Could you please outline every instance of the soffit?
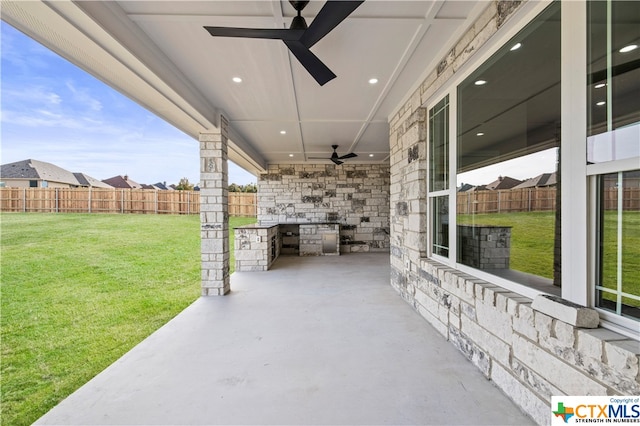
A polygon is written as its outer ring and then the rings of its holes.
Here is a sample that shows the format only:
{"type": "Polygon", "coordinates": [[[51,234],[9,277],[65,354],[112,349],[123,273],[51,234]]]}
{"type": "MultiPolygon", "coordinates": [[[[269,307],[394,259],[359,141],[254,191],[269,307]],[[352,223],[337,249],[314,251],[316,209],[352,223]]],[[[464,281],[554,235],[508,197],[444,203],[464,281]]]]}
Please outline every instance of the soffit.
{"type": "MultiPolygon", "coordinates": [[[[453,45],[463,32],[488,4],[483,2],[451,0],[443,1],[366,1],[350,16],[311,49],[338,77],[321,87],[300,65],[280,40],[212,38],[202,26],[234,26],[264,28],[287,28],[295,10],[285,1],[170,1],[2,2],[33,16],[24,19],[4,19],[130,97],[192,136],[217,124],[216,114],[223,112],[230,120],[232,145],[229,158],[253,172],[258,172],[271,162],[310,162],[309,157],[330,156],[332,143],[340,145],[339,153],[355,152],[360,155],[351,162],[387,162],[389,154],[387,119],[399,105],[453,45]],[[244,81],[237,85],[230,80],[236,75],[244,81]],[[370,86],[368,80],[374,77],[380,81],[370,86]],[[22,3],[38,3],[34,8],[22,3]]],[[[310,24],[325,2],[311,1],[302,14],[310,24]]]]}

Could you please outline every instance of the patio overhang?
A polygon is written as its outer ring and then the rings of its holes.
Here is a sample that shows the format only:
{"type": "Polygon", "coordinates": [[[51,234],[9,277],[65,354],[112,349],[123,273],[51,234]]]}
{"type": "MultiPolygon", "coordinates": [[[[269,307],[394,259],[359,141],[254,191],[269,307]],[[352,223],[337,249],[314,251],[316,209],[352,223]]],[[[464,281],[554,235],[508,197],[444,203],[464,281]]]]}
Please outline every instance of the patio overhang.
{"type": "MultiPolygon", "coordinates": [[[[287,28],[295,12],[287,1],[180,1],[9,1],[2,1],[2,19],[122,93],[197,140],[200,134],[218,130],[220,113],[228,118],[229,159],[254,174],[264,173],[269,163],[329,163],[312,157],[329,158],[332,143],[339,145],[341,153],[356,152],[360,155],[349,162],[360,164],[385,164],[389,160],[388,119],[401,102],[417,87],[426,71],[433,68],[462,33],[487,6],[484,2],[451,0],[439,1],[367,1],[312,48],[313,52],[339,76],[321,87],[278,40],[212,38],[202,26],[209,25],[261,28],[287,28]],[[242,84],[232,83],[232,77],[242,77],[242,84]],[[368,83],[375,77],[377,84],[368,83]]],[[[303,12],[310,23],[325,2],[312,1],[303,12]]]]}

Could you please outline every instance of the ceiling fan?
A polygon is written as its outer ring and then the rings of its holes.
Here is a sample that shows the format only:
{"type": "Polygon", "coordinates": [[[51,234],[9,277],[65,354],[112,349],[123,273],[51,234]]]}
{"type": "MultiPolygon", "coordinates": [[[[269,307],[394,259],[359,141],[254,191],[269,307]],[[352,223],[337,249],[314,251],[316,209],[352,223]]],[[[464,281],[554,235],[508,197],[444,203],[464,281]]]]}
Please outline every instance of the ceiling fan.
{"type": "Polygon", "coordinates": [[[341,156],[338,155],[337,152],[338,145],[332,145],[333,151],[332,155],[328,158],[318,157],[309,157],[309,159],[328,159],[330,160],[337,165],[339,165],[343,164],[343,161],[339,161],[342,160],[357,157],[357,154],[353,153],[351,153],[341,156]]]}
{"type": "Polygon", "coordinates": [[[290,29],[274,29],[237,28],[204,26],[204,27],[213,37],[238,37],[245,38],[278,39],[282,40],[291,52],[321,86],[337,76],[317,57],[309,49],[332,30],[353,12],[364,1],[327,1],[311,24],[307,26],[305,19],[301,16],[301,12],[310,1],[299,1],[289,0],[291,4],[297,12],[297,16],[293,18],[290,29]]]}

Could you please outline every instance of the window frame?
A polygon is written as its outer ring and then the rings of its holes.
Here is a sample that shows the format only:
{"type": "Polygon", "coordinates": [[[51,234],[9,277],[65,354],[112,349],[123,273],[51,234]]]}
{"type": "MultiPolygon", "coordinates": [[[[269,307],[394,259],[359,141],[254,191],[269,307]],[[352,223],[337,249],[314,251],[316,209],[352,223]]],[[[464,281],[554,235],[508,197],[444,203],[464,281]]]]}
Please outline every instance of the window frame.
{"type": "Polygon", "coordinates": [[[627,158],[629,159],[617,160],[587,165],[587,175],[589,191],[588,195],[589,217],[588,242],[588,270],[589,306],[597,310],[602,321],[602,325],[619,333],[636,338],[638,337],[629,331],[635,327],[637,329],[639,322],[633,319],[619,315],[608,310],[596,306],[599,262],[598,255],[599,240],[598,207],[598,176],[606,174],[624,172],[637,170],[640,163],[640,158],[627,158]]]}
{"type": "MultiPolygon", "coordinates": [[[[585,183],[587,187],[587,197],[586,208],[588,213],[587,238],[587,269],[586,273],[587,291],[587,306],[593,307],[599,313],[602,326],[632,338],[638,339],[638,333],[632,331],[638,329],[639,321],[628,317],[624,317],[613,312],[596,306],[599,264],[598,248],[600,243],[599,214],[599,208],[598,179],[600,175],[638,170],[640,162],[640,157],[635,157],[589,164],[587,164],[587,113],[584,117],[584,144],[583,142],[585,183]]],[[[589,70],[587,50],[588,46],[588,24],[587,3],[581,3],[571,6],[572,13],[579,13],[585,15],[579,22],[583,27],[575,28],[576,32],[584,33],[584,53],[574,51],[571,55],[577,66],[581,66],[580,75],[585,77],[582,93],[574,93],[584,99],[584,112],[589,108],[587,94],[588,88],[586,77],[589,70]]],[[[608,104],[611,104],[610,93],[608,93],[608,104]]]]}
{"type": "MultiPolygon", "coordinates": [[[[447,196],[449,197],[449,225],[451,225],[451,198],[452,186],[455,191],[455,186],[452,184],[451,175],[452,166],[451,162],[452,154],[452,144],[451,139],[452,123],[452,96],[451,92],[445,92],[440,96],[435,98],[426,109],[427,115],[427,172],[426,177],[427,199],[427,222],[428,226],[427,241],[427,256],[441,262],[449,264],[452,258],[455,259],[455,232],[452,239],[452,230],[456,226],[449,226],[448,239],[448,256],[443,256],[433,252],[433,234],[434,230],[432,224],[433,219],[432,209],[436,198],[447,196]],[[447,97],[447,117],[448,131],[447,144],[448,165],[447,178],[448,188],[431,192],[431,184],[430,173],[432,160],[431,155],[430,139],[431,133],[431,123],[430,111],[447,97]]],[[[455,201],[453,205],[455,212],[455,201]]],[[[456,99],[454,94],[454,100],[456,99]]]]}
{"type": "MultiPolygon", "coordinates": [[[[596,309],[600,315],[602,326],[636,339],[638,322],[595,307],[595,282],[597,241],[596,210],[597,196],[595,182],[599,174],[633,170],[638,168],[638,158],[625,159],[587,165],[587,2],[562,2],[561,17],[561,50],[563,58],[561,73],[561,113],[562,131],[561,179],[563,187],[572,189],[561,194],[562,258],[562,297],[567,300],[596,309]]],[[[450,119],[457,116],[457,88],[463,81],[551,4],[552,0],[525,3],[502,27],[496,37],[479,48],[472,59],[463,64],[446,84],[436,90],[423,105],[428,110],[434,106],[445,96],[449,95],[449,111],[450,189],[439,194],[427,192],[428,257],[451,267],[533,299],[543,292],[462,264],[457,263],[456,230],[457,154],[457,119],[450,119]],[[449,258],[444,258],[431,252],[431,197],[449,194],[449,258]]],[[[429,181],[427,164],[427,186],[429,181]]],[[[426,153],[431,152],[427,145],[426,153]]]]}
{"type": "MultiPolygon", "coordinates": [[[[443,191],[438,195],[449,195],[449,257],[447,258],[432,253],[431,222],[431,199],[436,193],[429,193],[429,188],[427,189],[428,215],[427,222],[429,226],[427,250],[428,257],[447,265],[458,270],[495,284],[530,298],[534,298],[543,292],[532,288],[457,262],[457,205],[456,201],[457,193],[457,126],[458,86],[472,73],[489,59],[551,4],[554,0],[545,0],[538,2],[533,2],[523,5],[519,11],[515,12],[520,17],[511,19],[501,28],[502,34],[479,48],[474,58],[462,65],[456,73],[458,77],[453,77],[447,84],[435,91],[426,104],[427,112],[445,97],[449,95],[449,150],[450,154],[449,169],[449,190],[443,191]]],[[[429,166],[427,166],[427,186],[429,182],[429,166]]],[[[427,137],[427,153],[430,153],[429,141],[427,137]]]]}

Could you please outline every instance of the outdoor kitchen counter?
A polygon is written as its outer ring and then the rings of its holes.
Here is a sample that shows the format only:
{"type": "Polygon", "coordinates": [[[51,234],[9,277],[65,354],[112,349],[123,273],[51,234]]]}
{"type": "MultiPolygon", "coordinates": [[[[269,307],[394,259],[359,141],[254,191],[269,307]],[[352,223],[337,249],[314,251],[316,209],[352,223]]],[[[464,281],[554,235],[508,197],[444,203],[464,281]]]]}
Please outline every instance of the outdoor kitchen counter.
{"type": "Polygon", "coordinates": [[[307,256],[340,255],[340,224],[335,222],[304,222],[300,223],[258,223],[234,227],[235,233],[235,271],[267,271],[285,248],[284,253],[307,256]]]}

